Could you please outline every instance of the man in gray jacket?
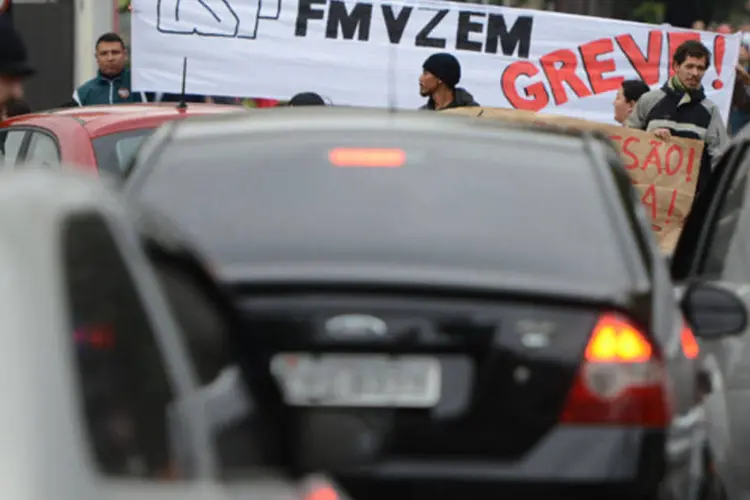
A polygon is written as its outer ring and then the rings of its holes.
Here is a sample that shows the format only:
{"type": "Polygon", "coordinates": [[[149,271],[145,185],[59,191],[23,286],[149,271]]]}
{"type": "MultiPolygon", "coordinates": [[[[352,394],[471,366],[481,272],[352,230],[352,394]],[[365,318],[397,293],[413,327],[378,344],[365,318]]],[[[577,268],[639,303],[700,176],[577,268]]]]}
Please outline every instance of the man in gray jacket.
{"type": "Polygon", "coordinates": [[[675,74],[665,85],[642,95],[628,119],[627,126],[652,132],[663,140],[667,140],[672,136],[703,140],[705,144],[697,182],[696,196],[710,179],[713,164],[728,143],[728,137],[726,127],[716,104],[707,99],[702,84],[702,79],[710,63],[710,52],[700,41],[687,41],[678,47],[674,54],[672,64],[675,74]]]}

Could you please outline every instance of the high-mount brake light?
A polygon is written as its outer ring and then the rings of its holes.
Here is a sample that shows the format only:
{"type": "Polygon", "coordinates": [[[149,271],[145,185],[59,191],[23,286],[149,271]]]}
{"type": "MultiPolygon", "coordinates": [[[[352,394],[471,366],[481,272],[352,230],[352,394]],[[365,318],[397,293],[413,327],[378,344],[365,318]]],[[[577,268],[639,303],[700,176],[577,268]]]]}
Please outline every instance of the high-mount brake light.
{"type": "Polygon", "coordinates": [[[669,425],[671,418],[671,409],[667,391],[668,381],[664,364],[658,352],[645,334],[630,320],[616,313],[607,313],[601,315],[591,335],[585,352],[583,361],[567,399],[561,418],[562,423],[581,425],[616,425],[654,427],[663,427],[669,425]]]}
{"type": "Polygon", "coordinates": [[[329,151],[329,160],[332,165],[338,167],[362,167],[385,168],[398,168],[404,165],[406,158],[406,154],[402,149],[392,148],[335,148],[329,151]]]}

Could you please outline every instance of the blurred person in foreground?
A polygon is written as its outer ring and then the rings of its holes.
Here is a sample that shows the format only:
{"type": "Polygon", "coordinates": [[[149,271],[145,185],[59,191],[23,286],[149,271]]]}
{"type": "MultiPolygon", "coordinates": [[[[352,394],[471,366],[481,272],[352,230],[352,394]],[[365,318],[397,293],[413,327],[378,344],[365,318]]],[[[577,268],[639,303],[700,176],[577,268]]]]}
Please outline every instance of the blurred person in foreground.
{"type": "Polygon", "coordinates": [[[419,109],[432,110],[438,110],[465,107],[474,107],[479,105],[468,91],[457,86],[461,78],[461,67],[459,61],[450,53],[437,53],[428,57],[423,64],[423,70],[419,80],[419,92],[422,97],[428,97],[428,102],[419,109]]]}
{"type": "MultiPolygon", "coordinates": [[[[35,70],[29,65],[27,50],[23,41],[7,17],[0,16],[0,117],[4,119],[19,114],[23,96],[23,81],[34,74],[35,70]]],[[[0,132],[0,161],[4,166],[5,152],[5,142],[8,131],[0,132]]]]}
{"type": "Polygon", "coordinates": [[[24,100],[19,98],[11,98],[5,105],[1,113],[0,113],[2,120],[26,114],[31,113],[30,105],[24,100]]]}
{"type": "Polygon", "coordinates": [[[29,65],[26,46],[20,36],[6,17],[0,16],[0,114],[6,115],[6,107],[14,100],[23,99],[23,81],[34,74],[35,70],[29,65]]]}
{"type": "Polygon", "coordinates": [[[619,89],[614,102],[614,118],[620,125],[625,125],[628,118],[633,111],[637,102],[642,95],[650,91],[649,87],[644,81],[634,79],[624,81],[619,89]]]}
{"type": "Polygon", "coordinates": [[[697,40],[683,42],[676,50],[672,59],[672,67],[675,74],[660,88],[649,91],[640,98],[626,123],[628,127],[649,131],[662,140],[669,140],[672,136],[702,140],[705,145],[699,171],[696,189],[696,198],[709,179],[713,170],[713,165],[729,141],[726,128],[718,106],[706,97],[702,81],[710,63],[710,53],[707,47],[697,40]]]}
{"type": "Polygon", "coordinates": [[[100,36],[95,45],[95,55],[98,68],[97,76],[83,84],[74,91],[72,98],[76,105],[81,106],[115,104],[148,101],[144,92],[132,93],[131,88],[131,74],[130,69],[126,67],[128,58],[127,50],[124,42],[118,34],[111,32],[100,36]]]}

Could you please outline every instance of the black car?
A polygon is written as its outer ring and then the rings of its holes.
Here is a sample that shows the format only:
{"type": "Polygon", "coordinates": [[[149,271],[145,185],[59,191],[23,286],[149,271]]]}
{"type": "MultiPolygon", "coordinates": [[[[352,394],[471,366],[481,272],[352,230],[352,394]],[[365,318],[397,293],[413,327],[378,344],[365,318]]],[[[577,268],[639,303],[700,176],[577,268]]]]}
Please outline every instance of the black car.
{"type": "Polygon", "coordinates": [[[288,411],[282,418],[289,449],[300,469],[332,471],[355,500],[405,493],[412,498],[494,498],[506,494],[542,494],[556,498],[721,498],[722,492],[714,474],[704,421],[698,345],[684,318],[693,323],[695,336],[715,338],[738,333],[746,326],[746,310],[735,294],[719,284],[692,283],[678,307],[669,274],[629,178],[611,144],[595,136],[431,114],[348,109],[282,109],[219,119],[196,119],[168,125],[150,139],[136,158],[124,187],[125,196],[142,208],[168,217],[197,240],[217,277],[232,293],[241,312],[244,335],[253,342],[253,358],[268,367],[281,388],[288,411]]]}

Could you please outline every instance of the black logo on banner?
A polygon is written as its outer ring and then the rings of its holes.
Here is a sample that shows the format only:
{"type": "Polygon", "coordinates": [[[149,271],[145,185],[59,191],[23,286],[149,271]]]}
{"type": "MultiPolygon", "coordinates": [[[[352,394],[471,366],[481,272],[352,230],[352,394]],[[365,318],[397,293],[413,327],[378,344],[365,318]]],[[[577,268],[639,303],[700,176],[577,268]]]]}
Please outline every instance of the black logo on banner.
{"type": "Polygon", "coordinates": [[[278,20],[281,8],[281,0],[157,0],[157,30],[163,33],[182,35],[194,35],[206,37],[219,37],[249,39],[255,39],[258,33],[259,20],[278,20]],[[242,5],[243,9],[234,9],[233,5],[242,5]]]}
{"type": "MultiPolygon", "coordinates": [[[[459,10],[456,30],[455,45],[449,48],[447,38],[435,36],[435,30],[449,23],[446,19],[451,9],[405,6],[399,7],[381,3],[379,10],[384,24],[391,44],[401,44],[406,27],[410,20],[422,23],[413,42],[414,46],[431,48],[490,53],[528,58],[530,53],[533,23],[533,16],[518,16],[510,27],[504,15],[471,10],[459,10]],[[417,21],[413,16],[415,11],[431,13],[429,19],[417,21]]],[[[157,0],[157,29],[162,33],[216,37],[256,39],[260,20],[278,20],[281,9],[281,0],[157,0]]],[[[376,7],[372,3],[360,2],[346,4],[343,0],[299,0],[295,26],[295,37],[307,37],[310,22],[325,22],[325,38],[369,42],[376,7]]]]}

